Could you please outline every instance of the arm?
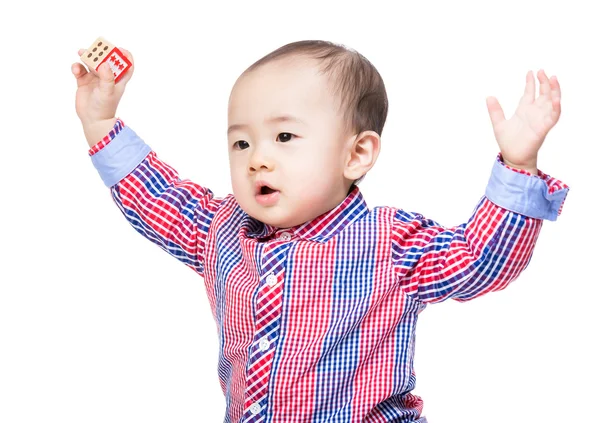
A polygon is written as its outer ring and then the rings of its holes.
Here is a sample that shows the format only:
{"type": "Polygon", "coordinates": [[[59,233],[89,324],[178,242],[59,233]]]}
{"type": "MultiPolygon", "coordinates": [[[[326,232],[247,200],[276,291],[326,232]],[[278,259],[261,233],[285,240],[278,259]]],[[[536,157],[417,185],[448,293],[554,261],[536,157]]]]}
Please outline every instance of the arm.
{"type": "Polygon", "coordinates": [[[89,154],[105,185],[109,187],[113,199],[127,220],[140,234],[156,244],[161,248],[202,275],[204,271],[204,255],[208,229],[215,213],[223,200],[215,198],[210,190],[202,187],[188,180],[181,180],[175,170],[159,159],[147,144],[118,118],[113,127],[101,141],[90,148],[89,154]]]}
{"type": "MultiPolygon", "coordinates": [[[[208,229],[214,215],[222,200],[213,198],[212,192],[188,180],[181,180],[175,170],[165,163],[129,128],[124,126],[123,122],[115,117],[117,107],[135,68],[133,57],[129,51],[120,47],[133,65],[119,82],[115,83],[113,72],[105,63],[98,68],[98,74],[88,72],[81,63],[73,63],[71,70],[77,81],[76,112],[81,121],[86,139],[90,147],[89,154],[102,179],[111,192],[113,199],[130,224],[141,234],[203,276],[204,270],[204,256],[208,229]]],[[[78,56],[82,55],[85,50],[79,49],[78,56]]]]}
{"type": "Polygon", "coordinates": [[[392,241],[392,258],[399,284],[410,294],[426,302],[436,302],[451,297],[460,301],[465,301],[492,291],[503,289],[525,269],[530,259],[544,219],[555,220],[560,213],[568,190],[567,185],[537,170],[537,154],[548,132],[557,122],[561,113],[561,89],[556,77],[549,78],[541,69],[537,74],[540,84],[538,98],[535,94],[535,81],[531,70],[527,73],[524,93],[513,116],[508,121],[496,97],[488,97],[487,106],[500,152],[492,172],[485,196],[479,203],[468,222],[453,228],[445,228],[421,215],[402,211],[396,213],[392,241]]]}
{"type": "Polygon", "coordinates": [[[570,187],[538,170],[538,176],[532,176],[529,172],[504,165],[499,155],[494,165],[485,196],[481,199],[467,223],[447,228],[419,214],[398,210],[395,216],[392,244],[393,261],[398,283],[404,291],[424,302],[439,302],[449,298],[459,301],[467,301],[492,291],[502,290],[526,268],[529,262],[544,219],[556,221],[570,187]]]}

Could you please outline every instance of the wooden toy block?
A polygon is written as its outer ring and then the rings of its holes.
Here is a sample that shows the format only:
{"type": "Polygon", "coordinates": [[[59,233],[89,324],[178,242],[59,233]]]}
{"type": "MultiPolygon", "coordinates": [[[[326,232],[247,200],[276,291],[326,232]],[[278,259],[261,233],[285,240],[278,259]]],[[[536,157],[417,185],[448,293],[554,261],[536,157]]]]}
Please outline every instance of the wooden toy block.
{"type": "Polygon", "coordinates": [[[103,63],[107,62],[112,70],[115,78],[115,83],[117,83],[125,74],[132,64],[125,54],[122,52],[115,46],[102,37],[98,37],[94,42],[80,57],[82,61],[86,64],[91,71],[97,74],[99,66],[103,63]]]}

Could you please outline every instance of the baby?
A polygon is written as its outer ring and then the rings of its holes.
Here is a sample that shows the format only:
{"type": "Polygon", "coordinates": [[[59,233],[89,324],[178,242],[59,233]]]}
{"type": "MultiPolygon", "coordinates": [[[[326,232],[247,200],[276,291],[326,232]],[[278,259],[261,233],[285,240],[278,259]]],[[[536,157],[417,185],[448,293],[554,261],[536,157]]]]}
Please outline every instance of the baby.
{"type": "Polygon", "coordinates": [[[556,221],[570,187],[537,169],[537,153],[560,114],[560,89],[557,79],[538,71],[539,96],[532,71],[527,73],[524,93],[514,116],[507,121],[497,100],[490,96],[487,105],[499,149],[485,193],[467,222],[449,229],[422,215],[392,207],[368,208],[357,184],[377,161],[388,105],[384,83],[374,66],[358,52],[326,41],[302,41],[283,46],[253,64],[236,80],[229,99],[227,141],[233,194],[218,199],[208,188],[180,178],[134,131],[114,116],[133,69],[116,85],[109,67],[100,67],[98,77],[76,62],[71,69],[77,81],[76,107],[89,147],[90,158],[125,218],[140,233],[203,277],[220,340],[218,374],[226,402],[225,422],[426,422],[421,398],[411,393],[415,385],[413,365],[417,316],[429,304],[446,300],[466,301],[504,288],[527,267],[544,219],[556,221]]]}

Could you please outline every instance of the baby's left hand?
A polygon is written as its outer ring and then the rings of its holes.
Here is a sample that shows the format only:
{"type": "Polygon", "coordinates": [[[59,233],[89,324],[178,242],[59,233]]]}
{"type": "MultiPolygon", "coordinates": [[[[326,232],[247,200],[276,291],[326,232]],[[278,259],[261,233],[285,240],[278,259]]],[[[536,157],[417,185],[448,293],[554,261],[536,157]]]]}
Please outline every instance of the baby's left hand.
{"type": "Polygon", "coordinates": [[[506,164],[513,167],[527,170],[537,176],[537,158],[538,152],[548,132],[558,121],[561,111],[561,90],[557,79],[554,75],[549,79],[543,70],[539,70],[537,75],[540,83],[539,96],[535,99],[535,82],[532,71],[527,72],[525,91],[514,114],[510,119],[506,120],[502,109],[496,97],[487,97],[487,103],[488,111],[492,122],[494,133],[502,154],[503,160],[506,164]]]}

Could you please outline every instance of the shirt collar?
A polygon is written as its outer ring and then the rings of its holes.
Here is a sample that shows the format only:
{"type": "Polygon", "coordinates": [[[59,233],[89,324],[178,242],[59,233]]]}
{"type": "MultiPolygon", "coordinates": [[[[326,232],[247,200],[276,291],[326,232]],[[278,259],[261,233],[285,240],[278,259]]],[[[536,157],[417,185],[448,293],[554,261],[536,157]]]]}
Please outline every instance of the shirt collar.
{"type": "Polygon", "coordinates": [[[319,242],[326,242],[332,237],[343,230],[347,226],[362,218],[368,214],[368,207],[358,187],[354,186],[353,188],[343,201],[331,210],[317,217],[312,220],[296,226],[288,228],[280,228],[269,225],[259,221],[247,215],[244,223],[248,225],[248,230],[246,235],[251,238],[262,238],[269,237],[277,233],[281,234],[285,232],[289,234],[294,238],[304,239],[319,242]]]}

